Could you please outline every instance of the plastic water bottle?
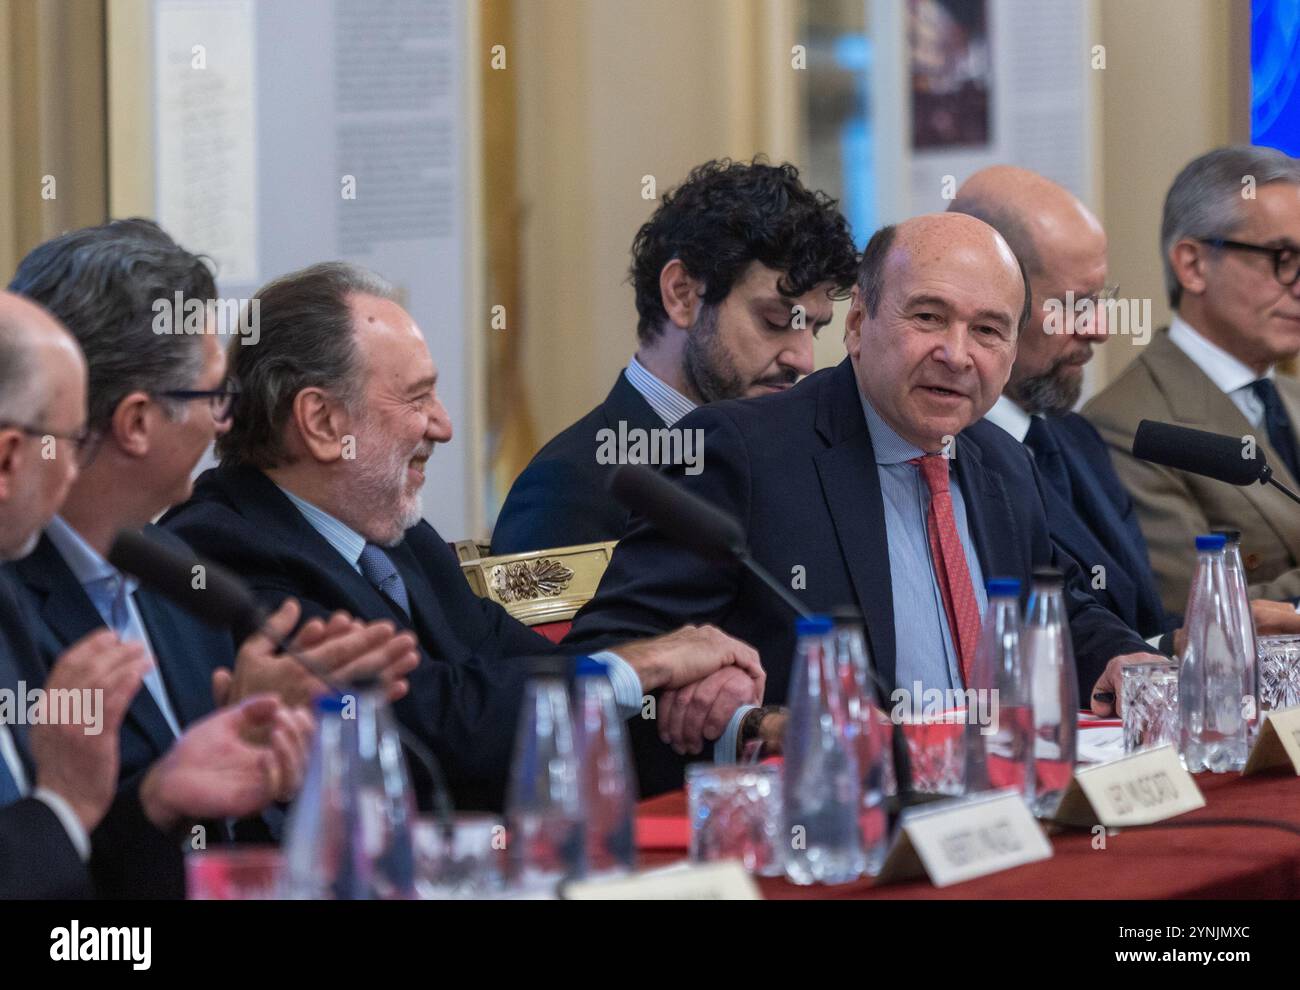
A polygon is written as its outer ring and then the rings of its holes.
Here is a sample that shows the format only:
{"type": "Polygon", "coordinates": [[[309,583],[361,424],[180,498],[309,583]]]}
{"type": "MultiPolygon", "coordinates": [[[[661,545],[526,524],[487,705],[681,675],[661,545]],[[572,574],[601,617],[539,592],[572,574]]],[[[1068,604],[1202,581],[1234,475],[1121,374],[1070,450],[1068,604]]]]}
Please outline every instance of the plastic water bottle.
{"type": "Polygon", "coordinates": [[[859,819],[866,873],[877,875],[883,864],[888,845],[888,821],[885,803],[891,759],[889,731],[878,716],[876,681],[867,653],[862,615],[855,609],[837,609],[833,614],[833,659],[847,717],[846,730],[854,746],[862,789],[862,802],[859,819]]]}
{"type": "Polygon", "coordinates": [[[587,876],[616,875],[631,872],[636,864],[634,817],[636,798],[635,771],[622,718],[619,713],[605,663],[585,656],[578,661],[574,691],[576,720],[582,779],[583,802],[586,810],[587,876]]]}
{"type": "Polygon", "coordinates": [[[550,656],[535,661],[525,689],[505,808],[508,837],[508,873],[510,883],[518,889],[550,888],[562,881],[583,877],[585,832],[580,751],[571,713],[567,679],[570,666],[569,658],[550,656]]]}
{"type": "Polygon", "coordinates": [[[797,620],[797,640],[789,696],[790,715],[784,747],[784,807],[785,841],[791,843],[786,854],[786,875],[792,882],[803,885],[848,883],[862,875],[866,865],[861,843],[860,820],[862,789],[854,743],[849,733],[833,657],[832,622],[821,616],[797,620]]]}
{"type": "Polygon", "coordinates": [[[399,899],[414,896],[414,860],[411,825],[414,809],[401,746],[389,709],[378,687],[366,685],[347,695],[322,697],[317,704],[318,727],[306,779],[287,821],[285,845],[286,897],[305,899],[399,899]]]}
{"type": "Polygon", "coordinates": [[[1187,643],[1179,673],[1180,748],[1184,764],[1191,773],[1206,770],[1217,773],[1243,769],[1248,751],[1246,643],[1242,625],[1230,591],[1225,564],[1225,537],[1207,534],[1196,538],[1197,564],[1187,611],[1187,643]]]}
{"type": "Polygon", "coordinates": [[[1038,816],[1049,817],[1053,815],[1070,782],[1076,760],[1079,695],[1076,670],[1063,598],[1063,573],[1055,568],[1040,568],[1033,571],[1033,583],[1021,640],[1021,649],[1030,675],[1034,733],[1034,769],[1035,791],[1033,810],[1038,816]]]}
{"type": "Polygon", "coordinates": [[[1250,701],[1246,703],[1246,716],[1250,733],[1254,732],[1259,726],[1258,706],[1259,698],[1258,687],[1257,638],[1240,549],[1240,530],[1215,530],[1213,534],[1223,536],[1225,540],[1225,574],[1228,580],[1230,593],[1246,647],[1245,693],[1249,695],[1250,701]]]}
{"type": "Polygon", "coordinates": [[[1022,660],[1020,641],[1019,581],[1012,578],[992,578],[987,583],[988,608],[984,617],[971,678],[966,690],[967,793],[1013,788],[1019,791],[1032,806],[1034,798],[1034,736],[1030,672],[1022,660]]]}

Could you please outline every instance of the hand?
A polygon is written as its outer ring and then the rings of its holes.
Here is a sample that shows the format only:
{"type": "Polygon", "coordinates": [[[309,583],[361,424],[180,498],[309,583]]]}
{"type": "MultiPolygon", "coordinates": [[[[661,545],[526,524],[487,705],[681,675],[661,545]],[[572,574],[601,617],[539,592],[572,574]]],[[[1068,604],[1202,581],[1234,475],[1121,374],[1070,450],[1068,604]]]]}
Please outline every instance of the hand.
{"type": "Polygon", "coordinates": [[[273,695],[261,695],[218,711],[193,724],[147,773],[140,787],[140,799],[147,817],[160,829],[167,832],[184,820],[249,816],[275,801],[291,799],[301,784],[314,723],[307,710],[286,708],[273,695]]]}
{"type": "Polygon", "coordinates": [[[153,662],[139,643],[123,644],[108,629],[100,629],[77,642],[57,659],[41,693],[38,708],[42,722],[31,727],[30,742],[36,769],[36,784],[57,794],[68,803],[88,833],[94,829],[106,814],[116,791],[119,766],[119,731],[125,713],[153,662]],[[50,724],[49,700],[54,692],[91,690],[97,709],[83,709],[83,720],[76,724],[50,724]],[[89,715],[97,710],[98,720],[91,723],[89,715]]]}
{"type": "Polygon", "coordinates": [[[1255,600],[1250,603],[1257,636],[1289,635],[1300,633],[1300,613],[1288,602],[1255,600]]]}
{"type": "MultiPolygon", "coordinates": [[[[313,668],[336,684],[346,684],[363,677],[377,677],[386,685],[388,701],[397,701],[410,690],[406,677],[420,662],[416,636],[409,632],[398,633],[390,621],[363,623],[342,612],[335,612],[327,622],[316,617],[305,623],[291,642],[313,668]]],[[[239,702],[255,694],[274,693],[288,706],[309,706],[313,700],[330,689],[287,652],[278,652],[277,644],[293,629],[301,612],[295,599],[287,599],[268,619],[264,629],[253,634],[242,645],[236,659],[234,672],[222,667],[213,673],[213,696],[218,707],[239,702]]]]}
{"type": "Polygon", "coordinates": [[[630,642],[612,649],[638,672],[644,691],[649,692],[664,688],[677,689],[700,680],[724,667],[735,665],[756,681],[765,676],[758,654],[753,648],[710,625],[701,626],[687,625],[673,632],[649,639],[630,642]]]}
{"type": "Polygon", "coordinates": [[[1131,664],[1156,662],[1169,663],[1169,658],[1155,654],[1138,653],[1119,656],[1112,659],[1094,686],[1091,695],[1091,709],[1094,715],[1105,717],[1121,714],[1121,703],[1122,667],[1131,664]],[[1110,692],[1114,694],[1114,703],[1099,700],[1096,696],[1098,692],[1110,692]]]}
{"type": "MultiPolygon", "coordinates": [[[[1254,600],[1250,602],[1256,634],[1262,636],[1300,634],[1300,615],[1290,603],[1264,600],[1254,600]]],[[[1181,657],[1186,650],[1187,640],[1187,633],[1185,625],[1174,632],[1173,643],[1175,655],[1181,657]]]]}
{"type": "Polygon", "coordinates": [[[737,709],[745,704],[761,704],[765,687],[765,673],[756,681],[744,670],[734,665],[724,667],[702,679],[679,689],[668,689],[660,695],[656,709],[656,715],[661,741],[671,745],[677,753],[696,755],[702,751],[704,742],[719,739],[737,709]]]}

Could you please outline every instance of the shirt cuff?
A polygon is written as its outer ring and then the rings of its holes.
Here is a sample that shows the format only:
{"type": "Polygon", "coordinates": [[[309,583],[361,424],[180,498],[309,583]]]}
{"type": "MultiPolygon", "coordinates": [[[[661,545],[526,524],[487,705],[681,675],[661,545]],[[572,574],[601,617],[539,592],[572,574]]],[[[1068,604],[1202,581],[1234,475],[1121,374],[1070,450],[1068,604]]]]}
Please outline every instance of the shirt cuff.
{"type": "Polygon", "coordinates": [[[730,765],[738,762],[737,743],[742,723],[746,715],[761,706],[748,704],[738,708],[731,718],[726,728],[714,745],[714,760],[716,765],[730,765]]]}
{"type": "Polygon", "coordinates": [[[46,788],[38,787],[31,795],[34,799],[39,800],[46,804],[62,824],[83,863],[88,862],[91,854],[91,845],[90,840],[80,820],[66,800],[60,795],[46,788]]]}
{"type": "Polygon", "coordinates": [[[620,716],[626,720],[640,713],[643,706],[644,693],[640,679],[634,668],[621,657],[612,651],[605,651],[591,655],[593,659],[603,662],[606,666],[620,716]]]}

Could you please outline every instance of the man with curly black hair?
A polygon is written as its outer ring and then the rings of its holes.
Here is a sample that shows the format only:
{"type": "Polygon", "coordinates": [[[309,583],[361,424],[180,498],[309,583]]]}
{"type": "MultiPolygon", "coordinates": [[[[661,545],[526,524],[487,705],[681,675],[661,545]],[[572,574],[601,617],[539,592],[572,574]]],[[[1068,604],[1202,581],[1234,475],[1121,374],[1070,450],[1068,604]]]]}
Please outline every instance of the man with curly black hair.
{"type": "Polygon", "coordinates": [[[652,455],[656,449],[691,455],[693,446],[679,438],[665,438],[681,418],[701,404],[784,391],[813,369],[813,340],[831,319],[834,300],[848,297],[856,274],[857,255],[847,222],[828,195],[805,188],[794,165],[720,159],[697,166],[684,183],[668,193],[634,238],[630,275],[638,313],[638,350],[603,403],[545,445],[515,482],[500,513],[491,547],[495,554],[620,539],[629,513],[605,491],[606,472],[623,461],[662,463],[652,455]]]}

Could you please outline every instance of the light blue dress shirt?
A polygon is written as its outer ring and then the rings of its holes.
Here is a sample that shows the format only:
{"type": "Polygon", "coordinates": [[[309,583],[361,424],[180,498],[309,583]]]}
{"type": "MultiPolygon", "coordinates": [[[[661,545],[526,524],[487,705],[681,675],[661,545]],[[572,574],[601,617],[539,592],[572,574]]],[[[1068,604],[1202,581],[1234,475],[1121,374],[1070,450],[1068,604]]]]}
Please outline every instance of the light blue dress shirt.
{"type": "Polygon", "coordinates": [[[646,369],[634,356],[624,373],[627,380],[647,402],[668,428],[673,426],[697,407],[694,402],[646,369]]]}
{"type": "MultiPolygon", "coordinates": [[[[918,466],[906,463],[927,453],[902,438],[881,418],[864,396],[862,403],[876,462],[882,495],[890,568],[896,643],[895,686],[912,690],[913,683],[919,680],[923,689],[961,688],[960,662],[948,624],[938,580],[931,560],[926,519],[931,495],[918,466]]],[[[948,475],[956,523],[981,615],[987,610],[987,598],[981,566],[972,540],[964,499],[954,468],[948,475]]]]}
{"type": "Polygon", "coordinates": [[[156,661],[144,678],[144,682],[174,736],[180,737],[182,730],[166,690],[147,631],[134,599],[138,584],[135,578],[124,575],[110,564],[58,515],[51,520],[45,532],[85,591],[106,626],[117,633],[122,642],[139,642],[156,661]]]}
{"type": "MultiPolygon", "coordinates": [[[[286,489],[280,488],[308,522],[357,572],[361,573],[360,558],[367,542],[363,536],[330,514],[286,489]]],[[[603,661],[606,665],[616,702],[623,717],[629,718],[642,712],[643,688],[639,677],[632,666],[614,652],[605,651],[592,655],[594,659],[603,661]]]]}

